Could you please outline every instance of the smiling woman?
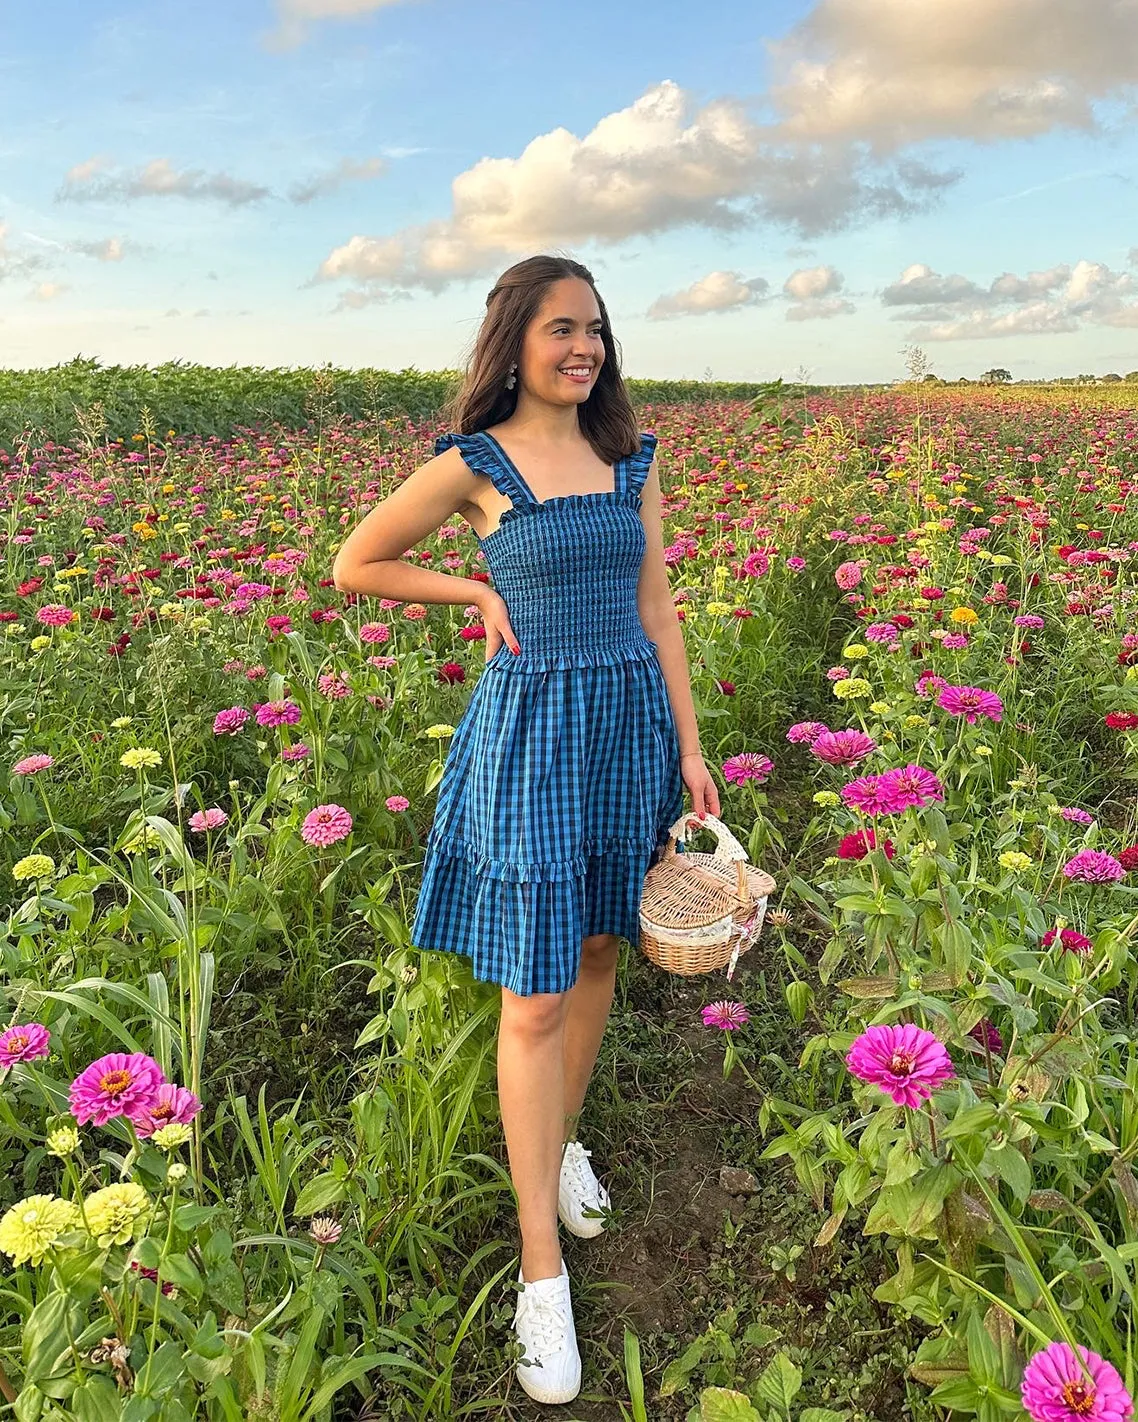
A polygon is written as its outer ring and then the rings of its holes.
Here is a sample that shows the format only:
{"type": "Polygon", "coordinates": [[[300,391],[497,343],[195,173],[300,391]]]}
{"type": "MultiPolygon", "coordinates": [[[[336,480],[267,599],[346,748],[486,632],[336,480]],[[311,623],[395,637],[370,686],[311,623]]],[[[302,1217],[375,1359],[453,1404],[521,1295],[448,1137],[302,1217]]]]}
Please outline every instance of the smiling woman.
{"type": "Polygon", "coordinates": [[[599,1210],[608,1202],[579,1141],[571,1141],[613,998],[620,940],[639,943],[639,908],[645,875],[682,810],[684,781],[693,791],[693,809],[718,811],[718,798],[700,755],[687,665],[663,555],[654,434],[637,430],[603,305],[587,270],[575,262],[542,255],[506,271],[490,294],[468,373],[436,444],[437,459],[416,472],[350,535],[336,560],[337,586],[364,593],[419,597],[443,575],[395,563],[456,496],[477,531],[495,589],[480,589],[489,661],[452,736],[429,838],[410,941],[423,949],[469,955],[475,977],[503,987],[498,1066],[502,1114],[523,1239],[516,1329],[526,1354],[517,1374],[525,1391],[540,1402],[566,1402],[578,1393],[581,1366],[556,1223],[586,1238],[603,1230],[599,1210]]]}

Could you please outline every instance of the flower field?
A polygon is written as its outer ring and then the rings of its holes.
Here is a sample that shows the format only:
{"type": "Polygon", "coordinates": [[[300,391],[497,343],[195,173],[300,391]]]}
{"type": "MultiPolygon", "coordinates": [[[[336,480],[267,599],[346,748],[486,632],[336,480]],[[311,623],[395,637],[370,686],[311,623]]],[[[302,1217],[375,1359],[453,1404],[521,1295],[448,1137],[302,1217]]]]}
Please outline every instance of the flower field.
{"type": "MultiPolygon", "coordinates": [[[[619,1210],[603,1242],[568,1250],[586,1368],[575,1418],[728,1422],[930,1422],[933,1418],[1131,1420],[1138,1255],[1138,1060],[1133,947],[1138,915],[1138,403],[1115,391],[908,387],[750,411],[747,403],[643,404],[639,425],[657,432],[667,556],[705,750],[722,786],[722,818],[779,885],[763,934],[731,979],[670,980],[629,949],[585,1124],[619,1210]],[[650,1231],[655,1172],[698,1138],[694,1174],[650,1231]],[[755,1187],[701,1191],[723,1165],[755,1187]],[[600,1284],[629,1287],[619,1308],[600,1284]]],[[[0,451],[0,805],[4,1018],[0,1042],[0,1397],[19,1421],[536,1417],[514,1385],[506,1335],[517,1265],[509,1182],[495,1104],[496,995],[459,960],[409,943],[419,866],[447,746],[483,660],[478,608],[362,600],[334,589],[330,564],[348,526],[430,454],[437,422],[380,415],[269,432],[96,438],[89,423],[69,446],[19,438],[0,451]]],[[[441,570],[487,579],[472,532],[457,520],[405,556],[441,570]]]]}

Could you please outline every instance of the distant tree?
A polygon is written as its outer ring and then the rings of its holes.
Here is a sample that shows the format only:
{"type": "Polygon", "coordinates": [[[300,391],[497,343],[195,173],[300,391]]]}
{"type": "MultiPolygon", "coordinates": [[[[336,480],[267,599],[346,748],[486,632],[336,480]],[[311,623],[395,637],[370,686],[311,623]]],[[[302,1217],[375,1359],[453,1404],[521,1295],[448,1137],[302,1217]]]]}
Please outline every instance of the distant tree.
{"type": "Polygon", "coordinates": [[[1124,379],[1128,382],[1138,382],[1138,369],[1127,373],[1124,379]]]}
{"type": "Polygon", "coordinates": [[[1093,374],[1080,373],[1075,379],[1075,383],[1080,385],[1087,384],[1093,384],[1097,383],[1097,377],[1093,374]]]}
{"type": "Polygon", "coordinates": [[[1006,368],[992,368],[981,374],[980,380],[986,383],[1007,383],[1011,381],[1011,374],[1006,368]]]}
{"type": "Polygon", "coordinates": [[[1122,376],[1116,373],[1108,373],[1101,378],[1104,383],[1120,383],[1122,380],[1122,376]]]}
{"type": "Polygon", "coordinates": [[[944,383],[941,378],[933,373],[928,373],[923,378],[923,383],[933,383],[940,384],[944,383]]]}

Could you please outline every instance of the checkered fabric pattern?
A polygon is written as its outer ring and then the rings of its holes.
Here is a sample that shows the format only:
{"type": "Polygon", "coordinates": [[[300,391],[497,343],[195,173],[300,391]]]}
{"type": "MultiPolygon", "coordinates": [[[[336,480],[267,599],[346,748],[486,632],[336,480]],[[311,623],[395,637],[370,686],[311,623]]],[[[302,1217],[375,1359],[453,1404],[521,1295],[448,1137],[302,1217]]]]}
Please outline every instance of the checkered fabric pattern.
{"type": "Polygon", "coordinates": [[[485,666],[455,730],[438,793],[410,941],[419,948],[468,954],[475,978],[502,984],[519,995],[566,991],[578,977],[582,938],[608,932],[639,944],[639,903],[644,877],[684,807],[677,732],[656,650],[639,620],[636,592],[646,542],[638,508],[657,437],[643,432],[639,451],[615,463],[613,490],[537,500],[492,435],[440,435],[435,452],[457,444],[466,463],[512,501],[498,528],[479,543],[523,651],[516,657],[505,644],[485,666]]]}

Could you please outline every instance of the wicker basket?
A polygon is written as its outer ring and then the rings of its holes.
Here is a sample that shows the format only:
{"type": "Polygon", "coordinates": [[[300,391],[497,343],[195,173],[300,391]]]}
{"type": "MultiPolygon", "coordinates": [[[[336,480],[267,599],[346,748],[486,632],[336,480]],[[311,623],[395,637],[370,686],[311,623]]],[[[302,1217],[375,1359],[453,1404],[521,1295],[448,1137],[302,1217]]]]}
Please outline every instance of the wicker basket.
{"type": "Polygon", "coordinates": [[[730,981],[739,956],[750,948],[758,938],[765,916],[768,898],[776,886],[773,878],[748,863],[746,852],[723,823],[709,813],[702,819],[690,811],[674,822],[662,857],[646,874],[640,904],[640,947],[648,959],[670,973],[687,976],[716,971],[726,966],[730,981]],[[718,841],[714,853],[676,852],[676,842],[685,843],[688,825],[711,829],[718,841]]]}

